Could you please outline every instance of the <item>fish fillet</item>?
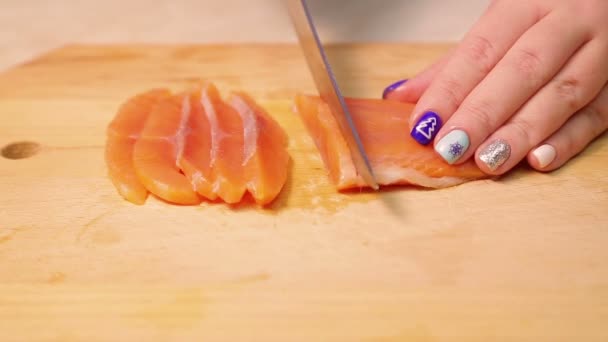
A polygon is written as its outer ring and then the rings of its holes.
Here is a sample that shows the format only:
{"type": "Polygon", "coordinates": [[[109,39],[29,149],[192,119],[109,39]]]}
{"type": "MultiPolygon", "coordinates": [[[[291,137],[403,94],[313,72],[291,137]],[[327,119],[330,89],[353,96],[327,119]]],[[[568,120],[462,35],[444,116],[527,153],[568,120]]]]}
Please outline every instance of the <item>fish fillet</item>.
{"type": "Polygon", "coordinates": [[[212,144],[210,160],[212,168],[213,190],[221,199],[227,203],[233,204],[239,202],[242,198],[246,190],[246,180],[243,173],[244,151],[244,131],[242,119],[236,110],[221,99],[219,92],[215,86],[209,85],[203,94],[202,101],[204,110],[210,123],[212,144]]]}
{"type": "MultiPolygon", "coordinates": [[[[362,143],[370,161],[374,173],[379,184],[383,185],[410,184],[430,188],[444,188],[487,177],[472,160],[459,165],[448,165],[441,157],[436,154],[432,146],[421,146],[409,136],[409,120],[414,104],[386,100],[345,98],[345,100],[361,138],[362,143]]],[[[328,106],[320,97],[300,94],[295,97],[295,109],[302,119],[322,158],[331,180],[339,190],[362,187],[366,187],[365,182],[357,173],[350,155],[350,151],[328,106]]]]}
{"type": "Polygon", "coordinates": [[[121,105],[116,115],[108,126],[106,133],[107,137],[105,152],[105,159],[108,169],[109,177],[117,190],[121,196],[132,203],[141,205],[146,201],[148,194],[147,190],[137,177],[133,164],[133,149],[136,141],[140,135],[146,120],[151,111],[159,101],[169,96],[169,91],[162,89],[154,89],[149,91],[133,96],[121,105]]]}
{"type": "Polygon", "coordinates": [[[218,134],[212,135],[211,128],[211,124],[207,114],[203,106],[203,102],[208,103],[209,101],[207,93],[210,89],[211,85],[207,85],[203,87],[199,87],[191,92],[190,101],[190,112],[188,124],[188,129],[184,137],[184,147],[182,152],[177,161],[178,165],[190,182],[194,190],[199,194],[209,200],[215,200],[218,196],[213,187],[214,183],[212,171],[212,155],[217,155],[218,134]]]}
{"type": "Polygon", "coordinates": [[[199,204],[202,200],[193,189],[191,184],[184,174],[182,174],[176,162],[182,152],[185,132],[190,112],[188,95],[178,94],[164,99],[153,109],[145,123],[141,136],[135,143],[133,155],[134,167],[138,178],[150,192],[167,201],[178,204],[199,204]]]}
{"type": "Polygon", "coordinates": [[[269,203],[278,195],[286,181],[287,177],[289,157],[287,150],[288,139],[286,134],[275,120],[247,94],[240,92],[235,92],[229,99],[230,104],[240,115],[243,123],[244,155],[243,166],[247,189],[257,203],[264,206],[269,203]]]}

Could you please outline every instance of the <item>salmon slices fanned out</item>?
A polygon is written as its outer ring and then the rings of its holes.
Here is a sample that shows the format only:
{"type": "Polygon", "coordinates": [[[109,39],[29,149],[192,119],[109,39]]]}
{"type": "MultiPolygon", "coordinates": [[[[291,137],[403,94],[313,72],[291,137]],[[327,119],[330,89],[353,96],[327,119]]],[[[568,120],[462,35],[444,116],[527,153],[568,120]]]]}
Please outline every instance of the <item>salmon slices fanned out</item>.
{"type": "MultiPolygon", "coordinates": [[[[459,165],[449,165],[437,154],[431,146],[422,146],[409,136],[409,119],[413,109],[413,104],[377,99],[364,99],[346,98],[345,101],[361,139],[362,144],[367,154],[376,179],[380,185],[410,184],[430,188],[444,188],[487,177],[472,160],[459,165]]],[[[339,190],[368,186],[357,173],[350,155],[350,151],[343,136],[339,132],[339,127],[328,106],[320,97],[299,94],[295,99],[295,108],[318,149],[331,180],[339,190]]]]}
{"type": "Polygon", "coordinates": [[[232,205],[241,201],[248,190],[257,204],[267,205],[277,197],[286,182],[289,156],[287,150],[287,136],[278,123],[245,93],[236,93],[231,96],[229,103],[222,99],[218,90],[212,83],[206,83],[181,93],[172,95],[168,90],[152,90],[135,96],[123,104],[108,127],[105,157],[110,178],[122,197],[133,203],[141,204],[145,202],[149,192],[170,203],[189,205],[199,204],[203,199],[212,200],[220,199],[232,205]]]}
{"type": "Polygon", "coordinates": [[[121,105],[116,115],[107,128],[107,138],[105,152],[105,160],[108,167],[108,171],[109,177],[120,195],[125,199],[135,204],[144,204],[149,192],[137,177],[133,164],[133,151],[135,143],[139,137],[149,114],[159,101],[169,96],[169,91],[162,89],[154,89],[134,96],[121,105]]]}
{"type": "Polygon", "coordinates": [[[289,156],[287,152],[288,139],[286,134],[274,119],[250,97],[246,94],[239,92],[232,94],[229,100],[230,105],[238,112],[242,119],[244,130],[244,158],[243,163],[247,189],[257,203],[263,205],[270,203],[280,192],[287,179],[289,156]]]}

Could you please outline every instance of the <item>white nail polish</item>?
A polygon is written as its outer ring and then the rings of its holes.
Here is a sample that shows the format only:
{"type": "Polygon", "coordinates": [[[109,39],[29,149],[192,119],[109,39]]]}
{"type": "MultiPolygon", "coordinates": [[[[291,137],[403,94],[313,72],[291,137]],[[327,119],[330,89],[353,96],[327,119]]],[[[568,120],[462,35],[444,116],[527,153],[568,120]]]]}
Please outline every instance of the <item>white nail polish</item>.
{"type": "Polygon", "coordinates": [[[453,130],[442,138],[435,146],[435,151],[440,154],[447,163],[452,164],[455,162],[465,153],[469,146],[469,138],[467,134],[462,130],[453,130]]]}
{"type": "Polygon", "coordinates": [[[550,145],[546,144],[539,147],[532,152],[533,155],[537,160],[539,164],[540,168],[544,168],[553,162],[556,157],[556,151],[554,147],[550,145]]]}

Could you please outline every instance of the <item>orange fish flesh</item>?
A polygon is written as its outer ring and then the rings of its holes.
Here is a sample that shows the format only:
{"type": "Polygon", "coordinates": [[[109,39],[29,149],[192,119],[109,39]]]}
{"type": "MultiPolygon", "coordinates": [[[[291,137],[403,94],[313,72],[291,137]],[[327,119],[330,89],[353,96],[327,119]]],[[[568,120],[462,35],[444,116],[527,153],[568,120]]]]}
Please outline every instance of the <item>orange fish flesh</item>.
{"type": "MultiPolygon", "coordinates": [[[[415,104],[377,99],[347,98],[345,100],[361,139],[362,144],[370,161],[375,177],[380,185],[410,184],[430,188],[444,188],[487,177],[472,160],[459,165],[449,165],[435,152],[432,146],[422,146],[409,136],[409,119],[415,104]]],[[[328,106],[320,97],[300,94],[295,97],[295,107],[314,142],[328,171],[331,180],[338,190],[342,190],[367,186],[363,180],[357,173],[344,137],[340,133],[337,123],[328,106]]]]}

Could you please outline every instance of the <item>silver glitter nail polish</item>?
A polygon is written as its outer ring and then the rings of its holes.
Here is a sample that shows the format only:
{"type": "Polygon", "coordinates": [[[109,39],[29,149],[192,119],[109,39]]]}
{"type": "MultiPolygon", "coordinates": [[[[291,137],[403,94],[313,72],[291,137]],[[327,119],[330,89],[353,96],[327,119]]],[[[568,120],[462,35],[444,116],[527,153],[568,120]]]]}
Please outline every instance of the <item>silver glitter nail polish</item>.
{"type": "Polygon", "coordinates": [[[499,167],[510,157],[511,149],[510,145],[504,140],[497,140],[486,147],[479,155],[479,159],[487,165],[490,170],[494,171],[499,167]]]}

